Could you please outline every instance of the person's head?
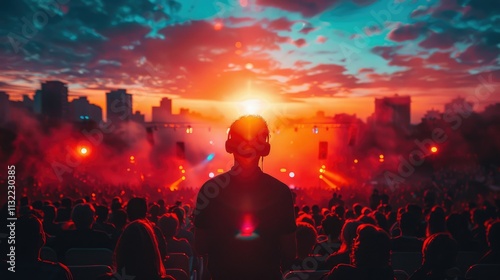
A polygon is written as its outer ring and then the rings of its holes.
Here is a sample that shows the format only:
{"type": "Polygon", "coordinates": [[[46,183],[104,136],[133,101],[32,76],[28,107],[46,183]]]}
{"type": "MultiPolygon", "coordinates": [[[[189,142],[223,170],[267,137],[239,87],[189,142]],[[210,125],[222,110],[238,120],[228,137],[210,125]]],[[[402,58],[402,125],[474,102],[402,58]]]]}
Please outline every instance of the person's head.
{"type": "Polygon", "coordinates": [[[106,206],[100,205],[98,206],[96,206],[96,213],[97,217],[96,221],[102,223],[106,222],[108,220],[108,216],[109,210],[106,206]]]}
{"type": "Polygon", "coordinates": [[[412,213],[406,212],[402,214],[401,215],[399,223],[402,235],[409,236],[415,236],[417,235],[418,225],[418,221],[414,214],[412,213]]]}
{"type": "Polygon", "coordinates": [[[496,221],[487,226],[487,240],[490,248],[494,251],[500,251],[500,221],[496,221]]]}
{"type": "Polygon", "coordinates": [[[297,225],[296,235],[297,247],[297,254],[300,259],[306,258],[312,251],[316,243],[317,235],[317,231],[311,224],[299,222],[297,225]]]}
{"type": "Polygon", "coordinates": [[[310,214],[310,207],[308,205],[304,205],[301,210],[306,214],[310,214]]]}
{"type": "Polygon", "coordinates": [[[44,215],[43,221],[46,223],[52,223],[55,221],[57,214],[57,209],[52,205],[44,205],[42,208],[44,215]]]}
{"type": "Polygon", "coordinates": [[[147,211],[147,203],[145,198],[142,198],[137,197],[130,199],[127,205],[126,209],[129,221],[134,221],[138,219],[143,219],[146,217],[147,211]]]}
{"type": "Polygon", "coordinates": [[[442,232],[446,232],[445,219],[445,213],[442,207],[434,206],[431,211],[428,218],[427,232],[427,236],[433,235],[433,234],[442,232]]]}
{"type": "Polygon", "coordinates": [[[338,205],[334,207],[333,211],[336,215],[342,219],[344,219],[345,213],[345,208],[343,206],[339,205],[338,205]]]}
{"type": "Polygon", "coordinates": [[[42,224],[39,219],[32,215],[27,215],[19,217],[16,223],[16,258],[22,261],[27,260],[33,260],[38,258],[40,250],[44,245],[46,240],[45,235],[42,224]]]}
{"type": "Polygon", "coordinates": [[[296,218],[296,222],[299,223],[307,223],[313,226],[315,226],[315,222],[312,216],[308,214],[301,214],[300,216],[296,218]]]}
{"type": "Polygon", "coordinates": [[[353,210],[355,215],[358,216],[360,216],[362,214],[363,206],[361,204],[357,203],[356,202],[353,206],[353,210]]]}
{"type": "Polygon", "coordinates": [[[228,137],[225,146],[227,152],[234,155],[235,161],[243,168],[250,168],[258,166],[258,162],[260,158],[268,155],[270,151],[270,144],[268,143],[269,137],[269,129],[265,120],[261,116],[253,115],[249,115],[238,118],[231,126],[228,133],[228,137]]]}
{"type": "Polygon", "coordinates": [[[184,223],[185,212],[183,208],[178,207],[174,207],[171,212],[175,214],[177,217],[179,224],[179,226],[182,226],[184,223]]]}
{"type": "Polygon", "coordinates": [[[176,214],[172,213],[166,213],[159,218],[157,225],[167,240],[168,239],[172,239],[177,233],[179,226],[179,222],[176,214]]]}
{"type": "Polygon", "coordinates": [[[127,223],[127,213],[122,209],[117,209],[112,215],[110,221],[115,227],[118,230],[120,230],[124,228],[127,223]]]}
{"type": "Polygon", "coordinates": [[[322,224],[322,226],[325,233],[331,240],[335,240],[339,239],[343,224],[343,220],[341,219],[336,215],[328,215],[323,219],[322,224]]]}
{"type": "Polygon", "coordinates": [[[390,265],[390,237],[385,231],[378,227],[364,223],[357,228],[357,236],[353,245],[352,257],[353,263],[356,267],[382,267],[390,265]]]}
{"type": "Polygon", "coordinates": [[[154,203],[149,207],[149,213],[151,217],[158,217],[160,213],[160,206],[158,204],[154,203]]]}
{"type": "Polygon", "coordinates": [[[427,267],[431,270],[440,269],[448,269],[454,267],[456,264],[456,260],[458,253],[458,245],[456,241],[450,235],[446,233],[438,233],[432,235],[425,240],[423,246],[422,250],[423,258],[423,265],[427,267]]]}
{"type": "Polygon", "coordinates": [[[484,227],[484,223],[485,223],[487,219],[487,215],[485,210],[478,208],[472,210],[472,221],[474,224],[475,225],[479,227],[484,227]]]}
{"type": "Polygon", "coordinates": [[[95,210],[92,204],[88,203],[81,203],[74,206],[71,216],[73,222],[74,222],[76,229],[81,230],[90,229],[95,220],[95,210]]]}
{"type": "Polygon", "coordinates": [[[352,245],[356,236],[356,234],[357,228],[362,224],[358,221],[354,220],[347,220],[344,224],[341,231],[341,248],[338,250],[341,252],[345,252],[349,251],[352,247],[352,245]]]}
{"type": "Polygon", "coordinates": [[[125,269],[127,274],[134,276],[136,280],[147,279],[157,279],[166,275],[165,268],[164,268],[152,226],[145,221],[139,219],[127,225],[119,239],[115,248],[114,255],[114,263],[116,270],[120,272],[125,269]]]}

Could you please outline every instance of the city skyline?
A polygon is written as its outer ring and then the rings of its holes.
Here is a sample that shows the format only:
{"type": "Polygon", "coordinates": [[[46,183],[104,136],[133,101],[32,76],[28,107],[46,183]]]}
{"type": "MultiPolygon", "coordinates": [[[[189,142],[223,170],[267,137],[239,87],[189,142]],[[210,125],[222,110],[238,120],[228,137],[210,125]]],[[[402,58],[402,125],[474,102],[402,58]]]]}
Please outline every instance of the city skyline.
{"type": "Polygon", "coordinates": [[[20,100],[23,94],[31,94],[41,81],[60,80],[69,84],[70,97],[87,96],[89,101],[100,106],[106,115],[105,92],[124,88],[134,96],[134,111],[144,112],[146,120],[151,120],[151,107],[156,106],[164,96],[175,100],[174,112],[185,106],[203,114],[225,115],[229,118],[236,117],[247,102],[263,105],[274,114],[311,115],[320,110],[333,114],[340,112],[355,114],[364,119],[370,116],[368,108],[374,108],[372,99],[397,94],[412,97],[411,123],[419,122],[429,108],[440,108],[451,99],[460,96],[473,101],[478,111],[482,110],[489,104],[500,102],[500,94],[491,94],[479,102],[474,101],[478,91],[497,92],[500,73],[498,54],[498,5],[480,0],[459,1],[437,0],[394,1],[354,0],[296,2],[269,0],[246,0],[194,1],[138,4],[132,1],[105,3],[90,1],[56,2],[7,2],[0,13],[7,21],[0,29],[0,56],[5,63],[0,66],[0,90],[6,91],[15,99],[20,100]]]}
{"type": "MultiPolygon", "coordinates": [[[[199,120],[204,119],[212,122],[216,120],[213,115],[206,115],[181,107],[177,115],[173,110],[173,99],[166,97],[162,98],[157,106],[151,106],[147,112],[151,112],[151,120],[145,117],[146,113],[133,109],[134,102],[133,95],[125,89],[118,89],[105,92],[106,102],[104,108],[89,102],[88,97],[80,95],[70,101],[68,85],[60,81],[46,81],[41,84],[31,99],[29,95],[23,95],[23,101],[10,99],[10,94],[0,90],[3,114],[8,113],[9,103],[18,103],[17,108],[21,107],[37,115],[74,122],[92,120],[98,123],[102,121],[117,123],[131,121],[142,123],[190,123],[189,117],[194,117],[199,120]]],[[[411,122],[412,100],[411,96],[397,94],[373,99],[374,110],[365,112],[370,115],[364,119],[355,113],[351,114],[347,112],[327,112],[320,110],[315,111],[313,115],[302,116],[282,115],[275,115],[269,120],[272,121],[276,118],[286,118],[298,120],[305,120],[318,119],[320,124],[324,118],[335,118],[345,115],[357,118],[368,124],[379,125],[392,124],[406,130],[420,122],[426,120],[446,119],[453,115],[465,112],[475,112],[479,113],[485,110],[477,110],[477,104],[461,96],[457,96],[444,104],[442,111],[433,107],[428,109],[416,124],[411,122]]],[[[244,110],[239,115],[254,114],[259,114],[260,105],[253,101],[242,105],[244,110]]],[[[484,109],[490,106],[498,106],[500,103],[488,104],[484,109]]],[[[477,100],[482,101],[478,96],[477,100]]]]}

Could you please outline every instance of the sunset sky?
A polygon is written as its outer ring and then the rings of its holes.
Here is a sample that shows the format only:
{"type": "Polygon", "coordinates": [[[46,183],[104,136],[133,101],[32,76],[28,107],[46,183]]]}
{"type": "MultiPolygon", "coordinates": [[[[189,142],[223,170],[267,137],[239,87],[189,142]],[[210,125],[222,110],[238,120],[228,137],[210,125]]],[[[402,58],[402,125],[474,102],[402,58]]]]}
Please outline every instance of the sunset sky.
{"type": "Polygon", "coordinates": [[[176,1],[162,0],[65,0],[27,1],[3,1],[0,8],[0,89],[11,95],[11,99],[19,99],[22,94],[34,94],[41,81],[58,79],[69,83],[70,95],[87,95],[90,101],[105,108],[105,93],[111,89],[124,88],[134,95],[134,109],[146,113],[146,121],[151,119],[151,106],[158,106],[161,97],[174,98],[174,112],[180,107],[187,107],[206,115],[223,115],[229,117],[242,112],[242,101],[255,100],[252,104],[269,113],[295,116],[312,114],[319,109],[330,115],[343,112],[357,115],[364,119],[374,111],[374,98],[398,93],[412,96],[412,122],[417,123],[427,109],[434,108],[443,111],[443,104],[459,95],[476,103],[476,110],[482,110],[485,105],[500,101],[498,82],[500,78],[500,5],[497,0],[279,0],[223,0],[215,1],[193,0],[176,1]],[[492,94],[478,102],[474,95],[478,88],[487,88],[492,94]]]}

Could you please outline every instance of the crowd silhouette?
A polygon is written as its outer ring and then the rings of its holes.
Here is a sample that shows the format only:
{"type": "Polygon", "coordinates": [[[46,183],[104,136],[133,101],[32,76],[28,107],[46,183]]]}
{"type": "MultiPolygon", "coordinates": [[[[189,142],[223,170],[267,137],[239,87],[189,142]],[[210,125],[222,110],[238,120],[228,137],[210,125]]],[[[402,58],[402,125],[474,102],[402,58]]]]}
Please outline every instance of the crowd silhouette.
{"type": "MultiPolygon", "coordinates": [[[[114,195],[110,192],[91,196],[69,197],[23,197],[17,201],[15,273],[7,271],[9,258],[2,262],[1,279],[55,279],[59,280],[82,279],[133,279],[137,280],[176,279],[327,279],[332,280],[353,279],[396,280],[405,279],[497,279],[500,274],[500,200],[493,195],[485,196],[465,196],[472,190],[465,184],[436,191],[435,187],[414,187],[411,200],[405,200],[407,186],[391,190],[373,188],[363,197],[337,192],[322,197],[324,204],[303,204],[304,197],[313,196],[312,191],[292,192],[288,187],[262,171],[258,165],[259,159],[269,153],[267,138],[268,131],[264,131],[261,143],[252,143],[252,138],[229,144],[228,151],[235,155],[235,165],[230,172],[208,181],[199,192],[197,201],[185,200],[174,201],[166,197],[154,199],[138,195],[114,195]],[[264,149],[254,153],[255,146],[264,149]]],[[[5,259],[10,249],[7,243],[8,230],[2,227],[1,257],[5,259]]],[[[233,127],[228,140],[238,138],[238,130],[233,127]]],[[[440,182],[443,170],[432,175],[434,182],[440,182]]],[[[6,203],[2,209],[2,219],[7,220],[8,211],[6,203]]],[[[257,126],[256,135],[262,132],[257,126]]]]}

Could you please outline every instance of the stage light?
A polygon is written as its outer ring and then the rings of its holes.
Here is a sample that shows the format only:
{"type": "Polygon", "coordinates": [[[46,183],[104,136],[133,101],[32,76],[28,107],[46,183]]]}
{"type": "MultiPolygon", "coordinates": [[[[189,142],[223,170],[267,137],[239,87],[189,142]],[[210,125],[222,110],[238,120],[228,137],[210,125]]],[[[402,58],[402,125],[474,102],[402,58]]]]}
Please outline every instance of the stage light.
{"type": "Polygon", "coordinates": [[[181,170],[182,175],[183,174],[187,171],[183,169],[184,170],[181,170]]]}
{"type": "Polygon", "coordinates": [[[359,161],[358,159],[354,159],[354,163],[356,164],[360,162],[359,161]]]}
{"type": "Polygon", "coordinates": [[[324,165],[321,166],[322,169],[326,169],[326,166],[324,165]]]}
{"type": "Polygon", "coordinates": [[[282,168],[281,167],[280,172],[285,173],[287,171],[286,168],[282,168]]]}
{"type": "Polygon", "coordinates": [[[206,158],[207,161],[210,161],[214,159],[215,155],[216,154],[213,153],[209,154],[206,158]]]}
{"type": "Polygon", "coordinates": [[[224,171],[224,170],[220,168],[218,169],[217,170],[218,173],[223,173],[224,171]]]}
{"type": "Polygon", "coordinates": [[[192,134],[193,133],[193,129],[189,124],[186,129],[186,133],[188,134],[192,134]]]}
{"type": "Polygon", "coordinates": [[[318,134],[319,132],[319,130],[317,126],[314,126],[312,130],[313,134],[318,134]]]}
{"type": "Polygon", "coordinates": [[[134,161],[135,159],[135,157],[134,156],[130,156],[130,161],[134,161]]]}
{"type": "Polygon", "coordinates": [[[380,159],[384,159],[386,157],[382,154],[380,154],[379,157],[380,159]]]}
{"type": "Polygon", "coordinates": [[[289,172],[289,176],[290,178],[294,178],[295,177],[295,173],[293,172],[289,172]]]}
{"type": "Polygon", "coordinates": [[[179,169],[182,170],[183,168],[182,164],[181,166],[180,164],[179,169]]]}
{"type": "Polygon", "coordinates": [[[323,179],[325,177],[323,175],[319,175],[319,179],[323,179]]]}
{"type": "Polygon", "coordinates": [[[433,153],[437,153],[438,152],[438,148],[436,146],[432,146],[434,147],[431,147],[431,152],[433,153]]]}
{"type": "Polygon", "coordinates": [[[209,175],[210,178],[212,178],[216,175],[212,172],[210,172],[209,175]]]}
{"type": "Polygon", "coordinates": [[[184,176],[181,177],[182,180],[186,180],[186,177],[184,176]]]}
{"type": "Polygon", "coordinates": [[[88,153],[88,149],[84,147],[82,147],[81,149],[80,147],[80,152],[82,155],[86,155],[88,153]]]}
{"type": "Polygon", "coordinates": [[[385,161],[384,158],[380,158],[379,161],[381,163],[383,163],[385,161]]]}
{"type": "Polygon", "coordinates": [[[319,169],[320,174],[321,173],[324,173],[326,171],[323,169],[319,169]]]}

